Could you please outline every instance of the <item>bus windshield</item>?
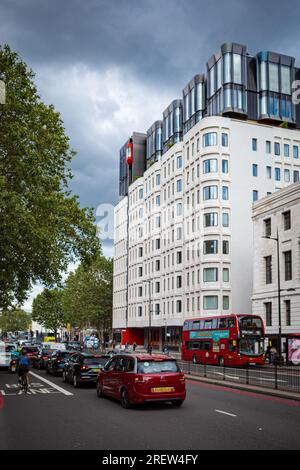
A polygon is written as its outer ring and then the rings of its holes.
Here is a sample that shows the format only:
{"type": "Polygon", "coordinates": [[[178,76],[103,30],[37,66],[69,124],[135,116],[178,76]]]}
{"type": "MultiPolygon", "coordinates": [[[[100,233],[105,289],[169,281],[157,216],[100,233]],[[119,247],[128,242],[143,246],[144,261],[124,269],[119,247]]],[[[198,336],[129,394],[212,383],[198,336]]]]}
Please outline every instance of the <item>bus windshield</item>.
{"type": "Polygon", "coordinates": [[[239,342],[239,353],[243,355],[252,356],[259,356],[263,354],[264,350],[264,343],[263,339],[249,338],[242,338],[239,342]]]}

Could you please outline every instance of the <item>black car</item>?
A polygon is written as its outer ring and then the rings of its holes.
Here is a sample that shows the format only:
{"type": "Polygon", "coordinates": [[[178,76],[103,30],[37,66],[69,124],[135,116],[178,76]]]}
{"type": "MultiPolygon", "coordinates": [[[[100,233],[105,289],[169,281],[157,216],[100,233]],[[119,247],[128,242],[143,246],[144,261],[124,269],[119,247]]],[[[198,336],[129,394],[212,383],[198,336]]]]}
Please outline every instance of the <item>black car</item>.
{"type": "Polygon", "coordinates": [[[44,369],[46,367],[46,363],[49,357],[53,354],[54,350],[52,349],[42,349],[37,356],[33,362],[33,367],[40,369],[44,369]]]}
{"type": "Polygon", "coordinates": [[[56,350],[49,356],[48,357],[45,367],[46,367],[46,372],[55,376],[60,375],[62,375],[64,366],[66,362],[70,359],[73,354],[74,356],[74,351],[56,350]]]}
{"type": "Polygon", "coordinates": [[[98,374],[103,368],[110,358],[108,355],[81,353],[76,353],[70,357],[69,361],[65,363],[63,370],[63,381],[66,382],[72,383],[74,387],[78,387],[83,383],[89,382],[96,383],[97,378],[98,374]]]}
{"type": "Polygon", "coordinates": [[[82,351],[83,347],[81,343],[79,342],[71,341],[73,342],[70,342],[66,343],[66,346],[69,351],[73,350],[74,351],[78,351],[78,352],[82,351]]]}

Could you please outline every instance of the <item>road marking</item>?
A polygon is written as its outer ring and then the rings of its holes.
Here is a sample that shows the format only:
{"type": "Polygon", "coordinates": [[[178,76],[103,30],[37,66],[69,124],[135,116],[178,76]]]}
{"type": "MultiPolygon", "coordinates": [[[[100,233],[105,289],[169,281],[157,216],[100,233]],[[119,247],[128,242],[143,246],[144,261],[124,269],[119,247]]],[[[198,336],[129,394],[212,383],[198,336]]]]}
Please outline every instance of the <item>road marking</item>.
{"type": "Polygon", "coordinates": [[[215,412],[226,415],[233,417],[237,417],[237,415],[232,414],[221,410],[217,410],[216,408],[215,412]]]}
{"type": "Polygon", "coordinates": [[[73,393],[70,392],[66,390],[52,382],[30,371],[29,374],[30,374],[36,378],[37,378],[42,381],[49,385],[53,388],[54,388],[60,392],[67,396],[73,396],[73,393]]]}

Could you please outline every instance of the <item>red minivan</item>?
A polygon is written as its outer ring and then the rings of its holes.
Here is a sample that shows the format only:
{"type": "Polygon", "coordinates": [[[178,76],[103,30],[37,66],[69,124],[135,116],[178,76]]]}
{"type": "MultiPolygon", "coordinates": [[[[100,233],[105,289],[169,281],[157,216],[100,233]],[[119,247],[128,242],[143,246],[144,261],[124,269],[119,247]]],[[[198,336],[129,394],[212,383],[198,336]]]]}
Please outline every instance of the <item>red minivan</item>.
{"type": "Polygon", "coordinates": [[[185,378],[178,365],[176,360],[166,355],[134,354],[120,354],[113,357],[105,366],[98,376],[97,383],[97,397],[110,396],[120,400],[124,408],[128,408],[132,405],[137,404],[142,404],[148,402],[170,402],[175,406],[181,406],[186,396],[185,378]]]}

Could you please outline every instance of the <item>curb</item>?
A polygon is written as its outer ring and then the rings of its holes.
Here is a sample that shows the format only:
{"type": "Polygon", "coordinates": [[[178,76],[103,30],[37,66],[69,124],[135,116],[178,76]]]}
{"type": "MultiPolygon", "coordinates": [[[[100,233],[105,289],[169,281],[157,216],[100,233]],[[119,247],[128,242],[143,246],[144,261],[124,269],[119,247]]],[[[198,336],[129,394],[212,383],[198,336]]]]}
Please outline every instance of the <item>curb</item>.
{"type": "Polygon", "coordinates": [[[242,391],[247,391],[263,395],[271,396],[300,402],[300,394],[291,393],[286,391],[282,391],[273,389],[262,388],[254,386],[241,384],[237,384],[232,382],[226,381],[219,381],[212,379],[196,376],[184,373],[186,380],[188,380],[221,386],[225,388],[241,390],[242,391]]]}

